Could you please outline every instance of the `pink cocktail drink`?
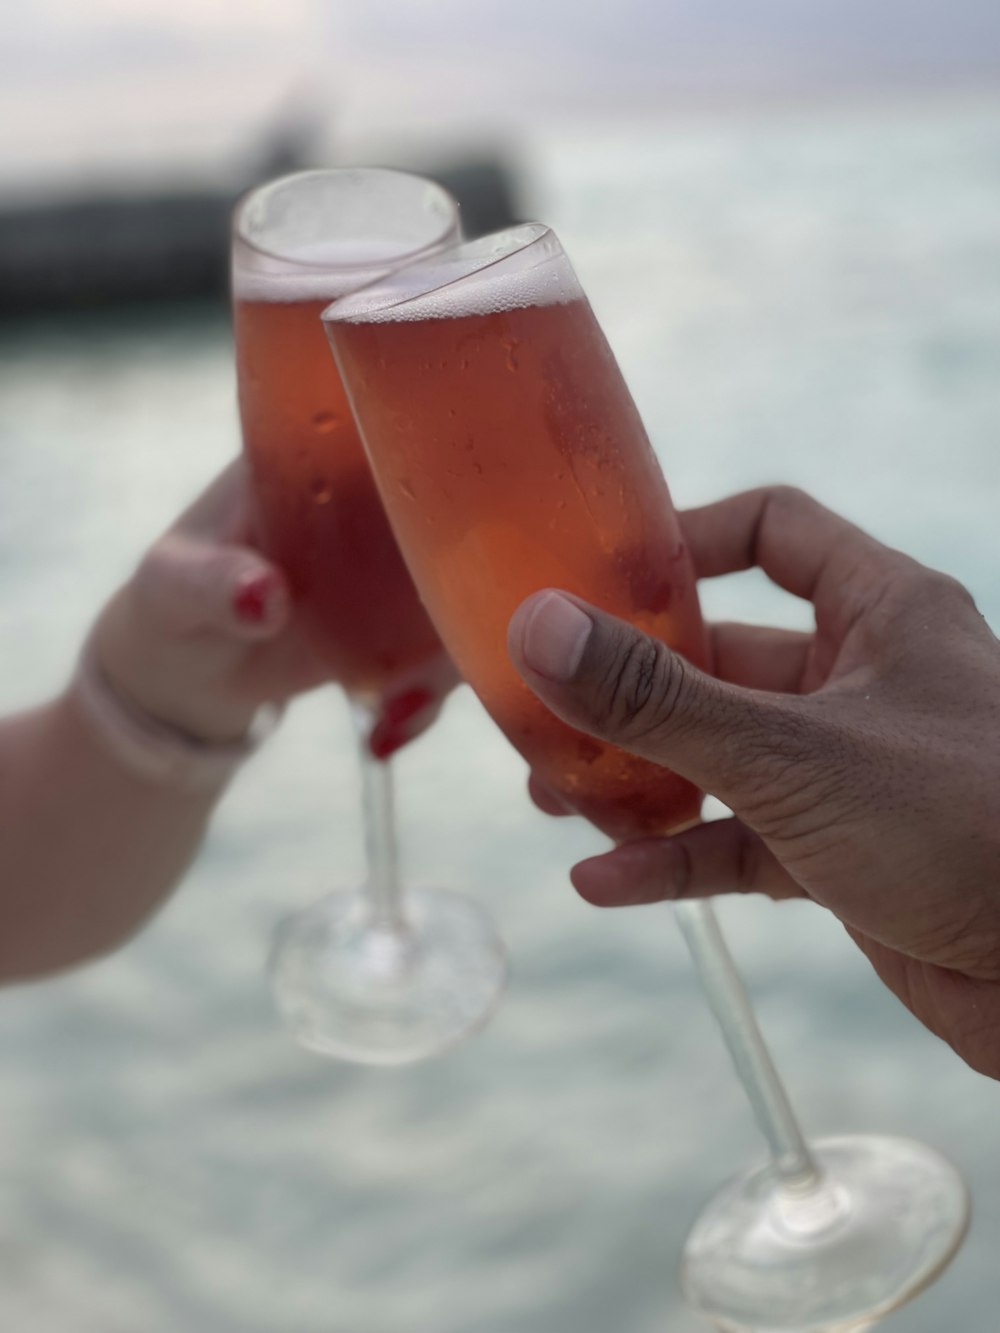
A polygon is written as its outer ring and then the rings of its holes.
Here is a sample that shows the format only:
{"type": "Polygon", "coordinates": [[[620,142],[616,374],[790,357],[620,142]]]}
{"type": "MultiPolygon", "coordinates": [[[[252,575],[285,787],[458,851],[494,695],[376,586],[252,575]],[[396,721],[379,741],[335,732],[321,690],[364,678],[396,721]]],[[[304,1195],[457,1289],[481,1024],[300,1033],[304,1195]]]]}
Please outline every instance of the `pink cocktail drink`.
{"type": "Polygon", "coordinates": [[[326,323],[387,511],[422,597],[450,653],[497,723],[541,778],[614,839],[667,832],[697,820],[701,793],[679,776],[574,730],[555,718],[525,685],[508,660],[506,639],[509,617],[525,597],[547,585],[569,590],[643,628],[697,663],[705,661],[705,640],[693,574],[665,480],[613,355],[558,243],[546,228],[518,228],[510,251],[491,256],[490,238],[429,259],[331,308],[326,323]]]}

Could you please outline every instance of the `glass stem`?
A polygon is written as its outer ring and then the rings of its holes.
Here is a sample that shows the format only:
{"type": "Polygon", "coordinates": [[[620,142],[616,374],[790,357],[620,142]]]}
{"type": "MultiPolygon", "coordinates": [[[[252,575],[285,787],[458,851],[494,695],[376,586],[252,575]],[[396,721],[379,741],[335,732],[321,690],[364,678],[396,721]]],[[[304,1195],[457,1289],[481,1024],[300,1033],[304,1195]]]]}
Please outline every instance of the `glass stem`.
{"type": "Polygon", "coordinates": [[[720,1028],[739,1079],[748,1098],[757,1124],[767,1142],[779,1180],[790,1189],[806,1192],[820,1183],[820,1172],[806,1142],[786,1092],[761,1033],[747,993],[721,931],[712,905],[707,900],[692,900],[675,903],[676,915],[706,996],[720,1028]]]}
{"type": "Polygon", "coordinates": [[[362,806],[367,872],[363,889],[373,926],[396,933],[407,932],[408,925],[403,908],[396,833],[393,774],[389,761],[376,759],[371,753],[370,738],[376,718],[372,709],[363,701],[352,699],[351,706],[357,741],[362,781],[362,806]]]}

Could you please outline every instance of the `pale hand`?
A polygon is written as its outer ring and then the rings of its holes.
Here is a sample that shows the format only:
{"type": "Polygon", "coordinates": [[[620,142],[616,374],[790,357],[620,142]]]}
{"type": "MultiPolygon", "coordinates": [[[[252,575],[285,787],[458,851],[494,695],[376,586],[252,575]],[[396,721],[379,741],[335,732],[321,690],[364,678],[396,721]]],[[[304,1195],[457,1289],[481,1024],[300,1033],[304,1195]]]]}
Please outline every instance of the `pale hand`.
{"type": "MultiPolygon", "coordinates": [[[[116,691],[158,721],[199,740],[223,743],[241,739],[261,704],[280,704],[327,681],[329,675],[295,615],[284,575],[252,545],[250,500],[245,463],[240,459],[231,464],[148,551],[131,579],[115,594],[97,621],[92,642],[100,665],[116,691]]],[[[428,727],[456,678],[448,660],[442,657],[400,678],[383,704],[373,741],[383,758],[428,727]]]]}

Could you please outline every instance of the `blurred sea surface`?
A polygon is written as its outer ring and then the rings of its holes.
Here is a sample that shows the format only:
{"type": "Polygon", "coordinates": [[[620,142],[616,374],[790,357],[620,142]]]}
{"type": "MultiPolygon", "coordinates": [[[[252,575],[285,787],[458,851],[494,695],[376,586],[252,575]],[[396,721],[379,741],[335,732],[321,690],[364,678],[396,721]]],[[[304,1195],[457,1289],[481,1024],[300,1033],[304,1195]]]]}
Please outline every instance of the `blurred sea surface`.
{"type": "MultiPolygon", "coordinates": [[[[270,933],[282,913],[361,877],[357,792],[344,700],[327,689],[295,705],[279,735],[236,782],[184,887],[136,941],[97,966],[0,996],[0,1328],[71,1333],[695,1333],[674,1276],[684,1233],[712,1190],[763,1151],[665,906],[602,915],[573,896],[565,871],[601,839],[577,821],[546,821],[526,800],[523,767],[466,691],[397,765],[406,871],[411,880],[462,887],[490,906],[512,951],[511,990],[490,1029],[443,1061],[396,1073],[336,1066],[294,1049],[273,1014],[263,972],[270,933]]],[[[559,230],[620,358],[681,506],[776,479],[802,485],[885,540],[965,581],[994,628],[1000,620],[1000,98],[760,113],[539,136],[524,147],[532,209],[559,230]]],[[[9,710],[59,689],[92,614],[150,540],[238,448],[230,335],[222,312],[181,309],[28,320],[0,331],[0,620],[4,650],[0,705],[9,710]]],[[[1000,1231],[999,1093],[920,1027],[879,983],[835,921],[808,905],[726,900],[719,907],[775,1053],[810,1133],[871,1130],[922,1137],[952,1156],[974,1187],[976,1216],[967,1244],[943,1280],[883,1326],[902,1333],[993,1327],[998,1290],[994,1239],[1000,1231]]],[[[704,588],[709,615],[807,625],[807,611],[749,573],[704,588]]]]}

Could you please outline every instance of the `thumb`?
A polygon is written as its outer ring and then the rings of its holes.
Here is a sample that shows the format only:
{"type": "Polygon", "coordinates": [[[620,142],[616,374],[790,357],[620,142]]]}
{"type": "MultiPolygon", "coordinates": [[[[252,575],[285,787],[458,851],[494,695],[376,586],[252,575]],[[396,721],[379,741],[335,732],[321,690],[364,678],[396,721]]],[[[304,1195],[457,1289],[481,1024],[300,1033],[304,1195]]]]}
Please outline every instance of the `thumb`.
{"type": "Polygon", "coordinates": [[[290,612],[288,591],[282,574],[256,551],[241,546],[212,544],[176,531],[165,535],[146,555],[135,576],[136,589],[146,606],[161,622],[182,633],[210,629],[251,640],[272,638],[286,623],[290,612]]]}
{"type": "Polygon", "coordinates": [[[657,639],[567,593],[547,589],[525,600],[510,621],[508,645],[513,663],[531,689],[559,717],[573,727],[675,771],[737,809],[780,769],[787,772],[789,763],[807,762],[810,741],[801,720],[801,698],[750,690],[716,680],[681,657],[657,639]]]}

